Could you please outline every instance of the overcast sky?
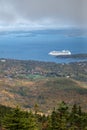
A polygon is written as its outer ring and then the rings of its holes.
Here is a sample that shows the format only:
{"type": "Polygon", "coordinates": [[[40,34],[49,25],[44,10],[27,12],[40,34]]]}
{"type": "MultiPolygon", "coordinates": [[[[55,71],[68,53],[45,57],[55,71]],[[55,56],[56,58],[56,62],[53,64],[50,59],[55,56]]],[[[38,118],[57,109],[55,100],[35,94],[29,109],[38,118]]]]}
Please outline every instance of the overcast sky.
{"type": "Polygon", "coordinates": [[[49,28],[72,27],[78,27],[80,28],[87,27],[87,0],[0,0],[0,30],[9,30],[32,29],[45,29],[49,28]]]}

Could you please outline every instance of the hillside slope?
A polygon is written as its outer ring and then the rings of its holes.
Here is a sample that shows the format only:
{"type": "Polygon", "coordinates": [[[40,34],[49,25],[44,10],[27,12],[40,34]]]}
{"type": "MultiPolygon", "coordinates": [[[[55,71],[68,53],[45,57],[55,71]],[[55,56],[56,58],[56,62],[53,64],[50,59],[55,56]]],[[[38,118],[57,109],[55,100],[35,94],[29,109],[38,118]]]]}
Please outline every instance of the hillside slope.
{"type": "MultiPolygon", "coordinates": [[[[46,112],[49,110],[51,110],[54,106],[58,104],[59,102],[64,101],[70,104],[71,105],[75,103],[79,104],[80,105],[86,110],[87,108],[87,103],[86,105],[87,99],[87,89],[85,88],[83,88],[83,84],[80,84],[78,80],[78,82],[74,80],[65,78],[48,78],[40,79],[33,81],[29,81],[25,79],[19,80],[21,79],[13,79],[4,78],[0,79],[0,104],[7,106],[14,107],[17,105],[18,105],[25,109],[34,109],[34,105],[37,104],[38,104],[38,107],[39,111],[46,112]]],[[[87,87],[87,84],[85,84],[86,85],[87,87]]]]}
{"type": "Polygon", "coordinates": [[[14,107],[17,105],[18,105],[25,109],[34,109],[34,105],[38,103],[38,107],[39,111],[48,112],[46,111],[50,110],[56,105],[60,102],[63,101],[67,102],[71,105],[75,103],[79,104],[80,105],[86,110],[87,110],[87,104],[86,106],[87,98],[87,63],[86,61],[82,62],[78,62],[66,64],[62,63],[62,64],[53,63],[49,62],[31,61],[25,61],[6,59],[0,59],[0,104],[7,106],[14,107]]]}

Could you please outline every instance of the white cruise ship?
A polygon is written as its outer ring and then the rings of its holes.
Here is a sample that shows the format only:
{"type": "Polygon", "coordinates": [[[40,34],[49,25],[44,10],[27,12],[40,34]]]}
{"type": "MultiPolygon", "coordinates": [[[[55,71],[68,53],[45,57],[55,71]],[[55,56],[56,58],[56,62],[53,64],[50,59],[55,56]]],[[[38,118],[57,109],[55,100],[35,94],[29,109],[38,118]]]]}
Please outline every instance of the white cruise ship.
{"type": "Polygon", "coordinates": [[[49,55],[58,56],[71,55],[71,52],[68,50],[64,50],[60,51],[53,51],[49,52],[49,55]]]}

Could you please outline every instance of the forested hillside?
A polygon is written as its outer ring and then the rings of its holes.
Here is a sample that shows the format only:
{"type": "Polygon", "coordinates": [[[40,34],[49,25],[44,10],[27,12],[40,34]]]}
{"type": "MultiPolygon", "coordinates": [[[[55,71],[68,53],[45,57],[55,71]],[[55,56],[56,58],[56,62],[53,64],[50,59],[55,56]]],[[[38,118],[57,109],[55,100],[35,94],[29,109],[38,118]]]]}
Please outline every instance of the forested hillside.
{"type": "Polygon", "coordinates": [[[39,109],[40,113],[50,113],[54,106],[61,102],[62,101],[68,102],[70,106],[71,105],[75,103],[80,105],[86,112],[87,110],[87,103],[86,105],[87,99],[87,62],[83,62],[66,64],[60,64],[47,62],[29,61],[11,60],[5,59],[1,59],[0,62],[0,104],[7,106],[9,106],[13,108],[17,105],[18,105],[22,108],[28,110],[32,110],[34,109],[34,105],[37,104],[39,109]]]}

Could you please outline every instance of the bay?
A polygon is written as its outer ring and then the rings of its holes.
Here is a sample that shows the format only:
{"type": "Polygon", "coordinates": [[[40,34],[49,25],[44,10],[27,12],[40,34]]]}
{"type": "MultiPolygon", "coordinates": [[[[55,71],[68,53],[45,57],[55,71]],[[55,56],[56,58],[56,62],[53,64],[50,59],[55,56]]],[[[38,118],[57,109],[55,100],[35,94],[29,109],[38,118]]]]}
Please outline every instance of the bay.
{"type": "Polygon", "coordinates": [[[40,30],[38,31],[28,31],[12,32],[0,33],[0,58],[18,59],[21,60],[30,60],[43,61],[52,62],[63,63],[74,62],[87,60],[87,59],[82,59],[64,58],[57,58],[47,54],[51,51],[57,50],[55,51],[67,50],[71,51],[72,54],[80,54],[87,53],[87,38],[86,33],[82,33],[81,31],[77,30],[42,30],[44,31],[40,30]]]}

